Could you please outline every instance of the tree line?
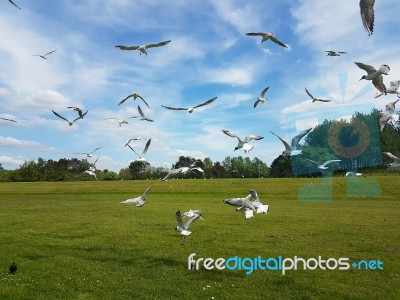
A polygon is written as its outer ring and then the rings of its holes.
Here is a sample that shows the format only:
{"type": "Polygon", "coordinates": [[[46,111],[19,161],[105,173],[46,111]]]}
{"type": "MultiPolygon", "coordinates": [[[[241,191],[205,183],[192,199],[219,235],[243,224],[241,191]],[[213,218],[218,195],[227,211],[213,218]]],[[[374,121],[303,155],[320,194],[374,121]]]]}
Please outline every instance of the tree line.
{"type": "MultiPolygon", "coordinates": [[[[252,159],[240,156],[236,157],[227,156],[222,162],[217,161],[213,162],[209,157],[202,160],[187,156],[180,156],[178,160],[171,165],[171,169],[194,166],[202,168],[206,178],[255,178],[309,176],[320,176],[322,172],[303,158],[308,158],[320,163],[332,159],[340,158],[341,162],[331,166],[332,170],[340,173],[347,170],[370,171],[377,172],[387,170],[387,165],[393,161],[381,152],[390,152],[396,156],[400,157],[400,125],[399,121],[393,121],[387,125],[383,131],[379,131],[379,120],[380,114],[376,109],[367,114],[355,113],[350,120],[326,120],[316,127],[304,138],[304,143],[299,147],[303,154],[290,157],[281,155],[274,159],[270,166],[256,157],[252,159]]],[[[148,162],[138,161],[131,162],[127,167],[122,169],[117,173],[106,169],[102,170],[95,170],[95,176],[86,172],[91,165],[86,159],[69,159],[63,158],[57,161],[38,158],[37,161],[25,161],[17,170],[6,170],[0,165],[0,181],[30,182],[35,181],[62,181],[85,180],[120,180],[161,179],[168,173],[169,168],[163,167],[153,167],[148,162]]],[[[204,178],[201,174],[188,173],[184,174],[179,174],[177,178],[204,178]]]]}

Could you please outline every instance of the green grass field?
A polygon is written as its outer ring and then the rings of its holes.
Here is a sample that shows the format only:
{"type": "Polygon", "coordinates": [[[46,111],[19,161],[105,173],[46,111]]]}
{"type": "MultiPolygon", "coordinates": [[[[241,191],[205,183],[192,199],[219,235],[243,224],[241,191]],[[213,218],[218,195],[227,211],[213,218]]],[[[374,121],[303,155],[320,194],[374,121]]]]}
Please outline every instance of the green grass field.
{"type": "MultiPolygon", "coordinates": [[[[324,299],[400,299],[400,205],[399,176],[383,176],[367,178],[375,180],[381,189],[379,197],[354,197],[354,193],[348,196],[349,182],[342,178],[333,178],[332,201],[319,202],[316,196],[309,202],[299,201],[299,189],[306,185],[319,183],[322,179],[244,179],[145,181],[36,183],[0,183],[0,299],[176,299],[324,299]],[[348,270],[288,270],[284,276],[281,271],[257,270],[247,276],[244,270],[187,270],[188,257],[192,252],[203,258],[256,257],[272,257],[333,258],[348,257],[350,263],[362,260],[380,259],[383,263],[383,270],[357,270],[352,267],[348,270]],[[271,205],[269,215],[256,215],[252,220],[245,220],[243,214],[235,212],[234,208],[223,203],[224,198],[246,196],[249,189],[256,189],[263,203],[271,205]],[[174,229],[176,225],[175,212],[179,209],[183,211],[190,209],[204,209],[203,220],[197,220],[191,228],[192,236],[183,239],[174,229]],[[133,205],[120,205],[120,201],[138,196],[148,186],[152,187],[144,207],[138,208],[133,205]],[[19,268],[15,275],[8,274],[8,266],[15,260],[19,268]]],[[[359,190],[368,192],[369,184],[363,184],[359,190]]]]}

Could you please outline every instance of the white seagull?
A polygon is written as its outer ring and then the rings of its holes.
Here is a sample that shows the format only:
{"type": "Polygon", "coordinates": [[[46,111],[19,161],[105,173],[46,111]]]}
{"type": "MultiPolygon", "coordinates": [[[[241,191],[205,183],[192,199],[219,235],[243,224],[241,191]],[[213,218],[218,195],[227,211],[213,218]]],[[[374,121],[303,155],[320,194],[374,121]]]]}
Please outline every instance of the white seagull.
{"type": "Polygon", "coordinates": [[[176,169],[171,169],[161,181],[168,181],[168,179],[177,175],[181,173],[184,174],[191,169],[188,167],[181,167],[176,169]]]}
{"type": "Polygon", "coordinates": [[[374,6],[375,0],[360,0],[359,4],[360,8],[360,12],[363,25],[369,36],[372,35],[374,28],[374,6]]]}
{"type": "Polygon", "coordinates": [[[148,121],[150,122],[154,122],[155,121],[151,119],[146,116],[143,112],[139,105],[138,106],[138,110],[141,117],[140,121],[141,120],[148,121]]]}
{"type": "Polygon", "coordinates": [[[182,215],[183,217],[187,217],[190,218],[195,217],[199,215],[201,216],[198,218],[202,219],[201,215],[205,212],[201,210],[195,210],[189,209],[189,211],[183,212],[182,215]]]}
{"type": "Polygon", "coordinates": [[[400,99],[400,98],[395,101],[387,104],[385,108],[387,109],[385,111],[380,113],[381,115],[380,119],[379,120],[380,126],[380,130],[383,131],[387,123],[393,118],[395,111],[395,105],[400,99]]]}
{"type": "Polygon", "coordinates": [[[246,33],[246,35],[251,36],[261,36],[262,38],[261,43],[265,41],[270,40],[277,44],[278,45],[282,47],[288,48],[287,47],[287,46],[277,39],[273,33],[271,32],[266,33],[262,32],[258,32],[254,33],[246,33]]]}
{"type": "Polygon", "coordinates": [[[35,54],[31,56],[38,56],[42,58],[43,59],[47,59],[47,56],[55,52],[56,51],[58,50],[56,49],[54,50],[53,50],[44,54],[40,55],[42,54],[35,54]]]}
{"type": "Polygon", "coordinates": [[[384,64],[380,66],[378,70],[376,70],[373,66],[357,62],[355,62],[356,65],[367,72],[367,75],[362,76],[361,80],[365,79],[366,80],[372,80],[373,85],[375,86],[377,90],[386,95],[386,88],[383,82],[383,76],[381,75],[388,75],[390,68],[388,65],[384,64]]]}
{"type": "Polygon", "coordinates": [[[287,141],[283,139],[271,131],[269,132],[271,133],[280,139],[283,144],[284,144],[285,148],[285,149],[282,153],[282,155],[287,156],[292,155],[292,156],[301,154],[302,152],[302,150],[297,150],[297,147],[301,139],[312,130],[312,127],[301,132],[293,138],[292,137],[291,144],[290,146],[287,141]]]}
{"type": "Polygon", "coordinates": [[[394,160],[393,162],[389,164],[389,168],[388,169],[390,170],[400,168],[400,159],[391,153],[389,152],[382,152],[386,155],[394,160]]]}
{"type": "Polygon", "coordinates": [[[235,151],[242,148],[244,151],[246,153],[251,150],[252,150],[254,146],[253,146],[248,143],[252,140],[260,140],[264,138],[264,137],[256,135],[252,135],[246,136],[243,140],[235,133],[231,131],[227,130],[222,130],[223,133],[231,137],[234,137],[238,139],[238,144],[235,148],[234,151],[235,151]]]}
{"type": "Polygon", "coordinates": [[[317,162],[313,160],[306,158],[304,159],[311,162],[312,162],[317,165],[318,169],[322,170],[320,171],[328,169],[328,166],[327,165],[334,162],[339,162],[342,160],[330,160],[326,161],[322,164],[320,164],[317,162]]]}
{"type": "MultiPolygon", "coordinates": [[[[387,87],[386,89],[386,93],[389,94],[397,94],[398,97],[400,97],[400,80],[390,81],[390,87],[387,87]]],[[[377,95],[373,98],[377,98],[385,94],[377,91],[377,95]]]]}
{"type": "Polygon", "coordinates": [[[151,137],[146,143],[143,151],[141,155],[139,155],[128,143],[128,147],[139,156],[139,159],[134,160],[136,161],[141,161],[145,162],[146,160],[145,156],[149,147],[151,142],[151,137]]]}
{"type": "Polygon", "coordinates": [[[128,199],[121,202],[119,203],[122,204],[136,204],[137,207],[142,207],[145,203],[147,193],[150,191],[151,187],[148,187],[143,193],[143,194],[135,198],[128,199]]]}
{"type": "Polygon", "coordinates": [[[80,116],[72,121],[72,122],[67,119],[64,117],[60,115],[53,110],[51,111],[58,117],[68,122],[69,126],[72,126],[74,122],[78,120],[83,118],[84,115],[85,116],[87,112],[86,110],[86,113],[82,115],[82,116],[81,118],[80,116]]]}
{"type": "Polygon", "coordinates": [[[134,46],[130,46],[118,45],[114,47],[121,49],[119,50],[139,50],[140,52],[140,56],[143,52],[143,54],[147,55],[147,49],[154,47],[157,47],[164,46],[171,42],[171,40],[167,40],[169,41],[164,41],[159,43],[151,44],[140,45],[134,46]]]}
{"type": "Polygon", "coordinates": [[[95,171],[96,173],[96,168],[95,164],[96,164],[100,156],[95,160],[96,161],[92,164],[91,165],[88,170],[84,171],[84,173],[88,174],[95,177],[96,181],[97,179],[97,177],[95,171]]]}
{"type": "Polygon", "coordinates": [[[195,108],[201,107],[207,105],[211,103],[217,99],[217,97],[213,97],[215,98],[210,99],[203,103],[197,105],[193,107],[185,108],[181,108],[171,107],[163,105],[160,105],[163,107],[170,110],[185,110],[189,112],[187,113],[192,113],[195,108]]]}
{"type": "Polygon", "coordinates": [[[124,103],[124,102],[130,98],[134,98],[132,99],[135,100],[138,98],[142,100],[146,105],[149,109],[150,108],[148,104],[144,99],[143,97],[138,94],[138,93],[135,92],[129,95],[118,103],[118,105],[120,105],[124,103]]]}
{"type": "Polygon", "coordinates": [[[73,154],[82,154],[86,155],[87,158],[90,158],[94,156],[94,155],[93,153],[98,150],[104,147],[105,146],[100,146],[102,147],[99,147],[88,153],[89,152],[75,153],[73,154]]]}
{"type": "Polygon", "coordinates": [[[253,197],[251,193],[249,195],[244,198],[230,198],[223,200],[224,203],[236,207],[236,211],[245,213],[245,219],[248,219],[254,217],[254,211],[256,211],[256,209],[251,201],[249,200],[253,197]]]}
{"type": "Polygon", "coordinates": [[[187,236],[191,235],[192,232],[188,231],[188,229],[197,219],[201,217],[201,214],[197,214],[192,217],[185,223],[183,223],[183,217],[179,209],[176,213],[176,219],[178,223],[178,226],[175,227],[175,230],[179,231],[182,236],[187,236]]]}
{"type": "Polygon", "coordinates": [[[118,123],[118,127],[120,127],[124,124],[128,124],[127,120],[133,118],[137,118],[140,116],[131,116],[133,117],[129,117],[123,120],[121,120],[117,118],[111,117],[112,118],[107,118],[104,120],[110,120],[112,119],[117,121],[118,123]]]}
{"type": "Polygon", "coordinates": [[[313,103],[317,101],[322,102],[330,102],[330,100],[318,98],[315,98],[307,89],[306,87],[305,90],[308,95],[312,100],[313,103]]]}
{"type": "Polygon", "coordinates": [[[341,56],[343,54],[347,54],[347,52],[339,51],[332,51],[328,50],[330,51],[324,51],[327,52],[327,56],[341,56]]]}
{"type": "Polygon", "coordinates": [[[346,172],[345,177],[345,178],[352,177],[359,177],[364,175],[361,173],[354,172],[352,171],[348,171],[350,172],[346,172]]]}
{"type": "Polygon", "coordinates": [[[252,203],[255,209],[257,214],[267,214],[269,210],[269,205],[265,205],[261,203],[260,199],[258,196],[257,192],[254,190],[249,190],[249,191],[253,198],[255,198],[255,199],[252,203]]]}
{"type": "Polygon", "coordinates": [[[258,104],[263,103],[264,103],[268,100],[265,97],[265,95],[269,88],[269,86],[265,88],[264,88],[261,93],[260,95],[256,100],[253,106],[255,108],[256,108],[258,104]]]}

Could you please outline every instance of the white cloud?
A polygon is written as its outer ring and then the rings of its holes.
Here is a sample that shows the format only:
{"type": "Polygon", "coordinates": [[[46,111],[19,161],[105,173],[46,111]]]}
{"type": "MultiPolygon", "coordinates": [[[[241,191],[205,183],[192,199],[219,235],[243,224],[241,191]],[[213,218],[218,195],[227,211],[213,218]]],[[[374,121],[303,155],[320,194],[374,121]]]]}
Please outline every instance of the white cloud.
{"type": "Polygon", "coordinates": [[[0,155],[0,163],[1,163],[3,168],[6,169],[15,169],[17,168],[25,162],[25,159],[22,157],[13,157],[0,155]]]}

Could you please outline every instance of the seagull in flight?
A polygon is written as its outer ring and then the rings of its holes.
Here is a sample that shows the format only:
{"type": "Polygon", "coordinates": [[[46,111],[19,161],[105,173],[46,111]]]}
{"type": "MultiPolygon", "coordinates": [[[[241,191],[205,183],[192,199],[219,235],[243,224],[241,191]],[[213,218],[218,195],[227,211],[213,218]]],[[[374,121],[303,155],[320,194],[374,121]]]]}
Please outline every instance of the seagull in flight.
{"type": "Polygon", "coordinates": [[[394,115],[395,111],[395,107],[396,103],[400,100],[400,98],[395,101],[387,104],[385,107],[385,111],[380,113],[381,115],[381,116],[379,120],[380,126],[380,130],[383,131],[387,123],[391,120],[394,115]]]}
{"type": "Polygon", "coordinates": [[[329,169],[327,165],[334,162],[339,162],[342,160],[330,160],[326,161],[322,164],[320,164],[317,162],[313,160],[306,158],[304,159],[311,162],[312,162],[317,165],[318,169],[323,170],[329,169]]]}
{"type": "Polygon", "coordinates": [[[201,210],[195,210],[189,209],[189,211],[183,212],[182,215],[184,217],[192,218],[193,217],[197,217],[195,216],[200,215],[200,217],[198,218],[202,219],[201,215],[205,212],[201,210]]]}
{"type": "Polygon", "coordinates": [[[18,122],[12,119],[1,117],[0,118],[1,119],[7,121],[13,122],[16,123],[18,122]]]}
{"type": "Polygon", "coordinates": [[[256,100],[253,106],[255,108],[256,108],[258,104],[263,103],[265,103],[267,99],[266,100],[265,95],[269,88],[269,85],[268,87],[264,88],[261,93],[259,97],[256,100]]]}
{"type": "Polygon", "coordinates": [[[185,110],[189,112],[187,113],[192,113],[195,108],[201,107],[209,104],[213,102],[217,99],[217,97],[213,97],[215,98],[210,99],[203,103],[197,105],[193,107],[185,108],[178,108],[172,107],[161,105],[163,107],[170,110],[185,110]]]}
{"type": "Polygon", "coordinates": [[[85,116],[87,112],[82,115],[82,118],[80,116],[72,121],[72,122],[67,119],[64,117],[60,115],[56,112],[53,110],[51,111],[58,117],[68,122],[69,126],[72,126],[75,121],[76,123],[76,121],[83,118],[83,116],[85,116]]]}
{"type": "Polygon", "coordinates": [[[142,96],[135,92],[129,95],[118,103],[118,105],[120,105],[124,103],[124,102],[130,98],[134,98],[132,99],[135,100],[138,98],[142,100],[146,105],[149,109],[150,108],[148,104],[144,99],[142,96]]]}
{"type": "Polygon", "coordinates": [[[141,161],[145,162],[146,160],[145,156],[149,147],[151,142],[151,137],[146,143],[143,151],[141,155],[139,155],[128,143],[128,147],[134,152],[138,155],[139,159],[134,160],[137,161],[141,161]]]}
{"type": "Polygon", "coordinates": [[[389,170],[396,169],[400,167],[400,159],[391,153],[389,152],[382,152],[390,158],[392,158],[394,161],[393,162],[389,164],[389,168],[388,168],[389,170]]]}
{"type": "Polygon", "coordinates": [[[236,211],[245,213],[245,219],[248,219],[254,217],[254,211],[256,211],[256,209],[251,201],[250,201],[252,197],[253,197],[251,193],[244,198],[230,198],[223,200],[224,203],[236,207],[236,211]]]}
{"type": "Polygon", "coordinates": [[[151,189],[151,187],[148,187],[143,193],[143,194],[135,198],[125,200],[119,203],[122,204],[136,204],[137,207],[142,207],[145,203],[146,198],[147,194],[151,189]]]}
{"type": "Polygon", "coordinates": [[[376,70],[373,66],[357,62],[355,62],[356,65],[367,72],[367,75],[362,76],[361,80],[365,79],[366,80],[372,80],[373,85],[375,86],[378,91],[382,93],[387,94],[385,84],[384,86],[383,80],[383,76],[381,75],[388,75],[390,68],[388,65],[384,64],[380,66],[378,70],[376,70]]]}
{"type": "MultiPolygon", "coordinates": [[[[400,80],[390,81],[390,87],[386,88],[386,93],[389,94],[397,94],[398,97],[400,97],[400,80]]],[[[380,93],[378,92],[376,96],[373,98],[377,98],[383,95],[385,93],[380,93]]]]}
{"type": "Polygon", "coordinates": [[[271,131],[270,132],[274,135],[279,138],[284,145],[285,146],[285,150],[283,151],[282,155],[287,156],[292,155],[292,156],[301,154],[302,152],[302,150],[297,150],[297,147],[301,139],[312,130],[312,127],[301,132],[293,138],[292,137],[291,144],[290,146],[287,141],[283,139],[271,131]]]}
{"type": "Polygon", "coordinates": [[[124,146],[124,147],[128,146],[131,141],[135,141],[144,139],[145,140],[147,141],[148,140],[142,137],[136,137],[134,138],[128,138],[125,143],[124,146]]]}
{"type": "Polygon", "coordinates": [[[252,135],[246,136],[243,140],[235,133],[231,131],[227,130],[222,130],[223,133],[231,137],[234,137],[238,139],[238,144],[235,148],[234,151],[235,151],[242,148],[244,151],[246,153],[251,150],[252,150],[254,146],[253,146],[248,143],[252,140],[260,140],[264,138],[264,137],[256,135],[252,135]]]}
{"type": "Polygon", "coordinates": [[[346,172],[345,177],[345,178],[352,177],[358,177],[362,176],[366,177],[361,173],[354,172],[352,171],[348,171],[350,172],[346,172]]]}
{"type": "Polygon", "coordinates": [[[118,45],[114,47],[121,49],[119,50],[139,50],[140,52],[140,56],[143,52],[143,54],[147,55],[147,49],[154,47],[157,47],[164,46],[171,42],[171,40],[167,40],[169,41],[164,41],[159,43],[151,44],[140,45],[130,46],[118,45]]]}
{"type": "Polygon", "coordinates": [[[10,3],[19,9],[21,9],[14,1],[10,0],[8,0],[10,3]]]}
{"type": "MultiPolygon", "coordinates": [[[[93,153],[98,150],[104,147],[105,146],[100,146],[102,147],[99,147],[88,153],[87,152],[79,153],[73,153],[76,154],[82,154],[86,155],[87,158],[90,158],[94,156],[94,155],[93,153]]],[[[96,161],[97,163],[97,160],[96,161]]]]}
{"type": "Polygon", "coordinates": [[[146,116],[138,104],[138,111],[141,117],[140,121],[141,120],[147,121],[151,122],[153,122],[155,121],[151,119],[146,116]]]}
{"type": "Polygon", "coordinates": [[[96,166],[95,166],[100,156],[95,160],[96,161],[92,164],[91,165],[88,170],[84,171],[84,173],[88,174],[95,177],[96,181],[97,179],[97,177],[95,171],[96,173],[96,166]]]}
{"type": "Polygon", "coordinates": [[[257,192],[254,190],[249,190],[249,192],[255,200],[255,201],[252,202],[253,205],[256,210],[256,213],[259,214],[267,214],[269,210],[269,205],[265,205],[261,203],[260,199],[258,196],[257,192]]]}
{"type": "Polygon", "coordinates": [[[305,90],[306,92],[312,100],[313,103],[317,101],[322,102],[330,102],[330,100],[323,99],[317,98],[314,97],[307,89],[306,87],[305,90]]]}
{"type": "Polygon", "coordinates": [[[88,110],[84,113],[83,114],[83,110],[78,107],[77,107],[70,106],[66,108],[70,108],[77,112],[79,116],[79,118],[83,119],[83,116],[86,115],[87,111],[88,113],[88,110]]]}
{"type": "Polygon", "coordinates": [[[43,59],[47,59],[47,56],[55,52],[56,51],[58,50],[56,49],[54,50],[53,50],[44,54],[40,55],[41,54],[35,54],[31,56],[38,56],[42,58],[43,59]]]}
{"type": "Polygon", "coordinates": [[[171,169],[161,181],[169,181],[167,180],[171,177],[173,177],[181,173],[184,174],[189,170],[189,167],[182,167],[175,169],[171,169]]]}
{"type": "Polygon", "coordinates": [[[324,51],[327,52],[327,56],[341,56],[343,54],[347,54],[347,52],[341,51],[334,51],[328,50],[330,51],[324,51]]]}
{"type": "Polygon", "coordinates": [[[140,116],[131,116],[133,117],[129,117],[123,120],[119,120],[121,119],[110,117],[112,118],[107,118],[104,120],[114,119],[112,120],[117,120],[118,124],[118,127],[120,127],[124,124],[128,124],[127,120],[133,118],[137,118],[140,116]]]}
{"type": "Polygon", "coordinates": [[[359,4],[360,8],[360,12],[363,25],[369,36],[373,35],[374,25],[374,8],[375,0],[360,0],[359,4]]]}
{"type": "Polygon", "coordinates": [[[261,36],[262,38],[261,43],[265,41],[270,40],[278,45],[282,47],[287,48],[287,46],[277,39],[273,33],[271,32],[266,33],[262,32],[258,32],[254,33],[246,33],[246,35],[251,36],[261,36]]]}
{"type": "Polygon", "coordinates": [[[179,231],[182,236],[187,236],[191,235],[192,232],[188,231],[188,229],[195,221],[201,217],[201,214],[197,214],[192,217],[185,223],[183,223],[183,217],[179,209],[176,213],[176,219],[178,223],[178,226],[175,227],[175,230],[179,231]]]}

